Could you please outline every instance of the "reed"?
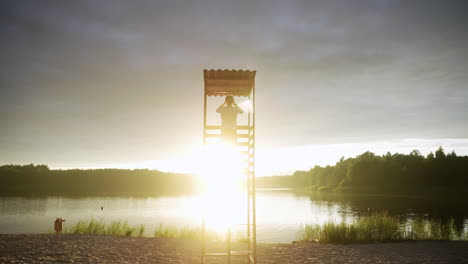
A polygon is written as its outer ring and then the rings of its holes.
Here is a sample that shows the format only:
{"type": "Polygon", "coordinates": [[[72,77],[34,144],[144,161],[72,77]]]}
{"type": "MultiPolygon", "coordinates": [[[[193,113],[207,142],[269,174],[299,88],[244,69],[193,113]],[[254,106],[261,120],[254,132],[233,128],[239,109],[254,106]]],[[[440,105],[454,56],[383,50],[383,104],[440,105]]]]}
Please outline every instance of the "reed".
{"type": "Polygon", "coordinates": [[[178,234],[177,229],[176,227],[172,226],[168,226],[160,224],[159,227],[156,228],[154,232],[154,237],[159,237],[172,238],[176,238],[178,234]]]}
{"type": "MultiPolygon", "coordinates": [[[[176,226],[164,225],[160,224],[155,230],[153,234],[155,238],[156,237],[172,238],[191,239],[195,240],[196,239],[201,239],[202,235],[201,229],[198,227],[193,227],[187,226],[180,228],[174,227],[176,226]]],[[[225,239],[223,235],[219,233],[214,231],[206,230],[205,237],[210,240],[215,240],[219,241],[225,239]]]]}
{"type": "Polygon", "coordinates": [[[405,222],[400,222],[398,218],[390,216],[385,212],[358,217],[356,221],[349,223],[342,222],[338,223],[329,222],[323,225],[306,225],[301,228],[298,233],[299,240],[306,241],[314,241],[324,243],[370,243],[396,241],[411,240],[467,240],[468,230],[461,231],[456,228],[453,219],[445,223],[439,220],[429,220],[418,217],[411,221],[405,222]]]}
{"type": "Polygon", "coordinates": [[[64,233],[71,234],[88,234],[103,235],[126,236],[135,236],[137,235],[142,236],[144,232],[144,225],[134,226],[129,225],[127,221],[117,220],[119,221],[112,221],[109,225],[100,220],[91,219],[87,221],[83,220],[78,221],[78,222],[70,227],[63,230],[64,233]]]}
{"type": "MultiPolygon", "coordinates": [[[[81,220],[74,224],[64,229],[62,233],[69,234],[87,234],[102,235],[125,236],[141,236],[139,237],[145,236],[146,226],[142,224],[138,225],[131,225],[126,221],[121,220],[113,221],[107,224],[101,220],[90,219],[92,220],[81,220]]],[[[174,238],[193,239],[201,239],[201,230],[197,227],[188,227],[178,228],[174,226],[160,224],[152,233],[154,237],[174,238]]],[[[208,239],[217,239],[219,238],[218,234],[211,232],[207,232],[208,239]]],[[[48,233],[53,233],[50,229],[48,233]]]]}

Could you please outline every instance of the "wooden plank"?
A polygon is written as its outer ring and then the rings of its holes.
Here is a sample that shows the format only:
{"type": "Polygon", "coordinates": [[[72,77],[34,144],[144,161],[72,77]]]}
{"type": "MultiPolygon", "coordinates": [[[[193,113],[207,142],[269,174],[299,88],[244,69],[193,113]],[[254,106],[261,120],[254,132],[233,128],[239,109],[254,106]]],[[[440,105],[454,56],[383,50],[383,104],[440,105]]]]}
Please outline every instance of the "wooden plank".
{"type": "MultiPolygon", "coordinates": [[[[221,138],[222,136],[222,134],[210,134],[206,133],[205,136],[207,138],[221,138]]],[[[237,137],[239,139],[248,139],[248,135],[246,134],[238,134],[237,137]]],[[[242,141],[246,143],[248,142],[246,141],[242,141]]]]}
{"type": "MultiPolygon", "coordinates": [[[[227,257],[228,255],[228,253],[206,253],[205,256],[210,257],[227,257]]],[[[241,256],[245,257],[251,254],[249,253],[231,253],[230,257],[241,257],[241,256]]]]}
{"type": "Polygon", "coordinates": [[[249,80],[241,79],[234,79],[230,80],[226,79],[207,79],[205,83],[206,83],[207,86],[213,85],[214,86],[250,86],[251,84],[249,80]]]}
{"type": "MultiPolygon", "coordinates": [[[[217,125],[206,125],[205,127],[205,131],[208,130],[221,130],[221,126],[217,125]]],[[[237,125],[237,130],[248,130],[249,128],[249,126],[247,125],[239,125],[238,127],[237,125]]]]}
{"type": "Polygon", "coordinates": [[[251,253],[253,252],[249,251],[231,251],[231,255],[234,256],[246,256],[250,254],[251,253]]]}
{"type": "Polygon", "coordinates": [[[221,126],[207,125],[206,127],[205,125],[205,130],[220,130],[221,128],[221,126]]]}
{"type": "Polygon", "coordinates": [[[205,256],[226,256],[229,254],[225,253],[206,253],[205,256]]]}
{"type": "Polygon", "coordinates": [[[236,240],[237,239],[248,240],[252,240],[252,238],[244,237],[231,237],[231,239],[236,240]]]}
{"type": "Polygon", "coordinates": [[[218,139],[216,138],[221,138],[221,135],[219,134],[206,134],[205,137],[208,138],[213,139],[211,138],[218,139]]]}

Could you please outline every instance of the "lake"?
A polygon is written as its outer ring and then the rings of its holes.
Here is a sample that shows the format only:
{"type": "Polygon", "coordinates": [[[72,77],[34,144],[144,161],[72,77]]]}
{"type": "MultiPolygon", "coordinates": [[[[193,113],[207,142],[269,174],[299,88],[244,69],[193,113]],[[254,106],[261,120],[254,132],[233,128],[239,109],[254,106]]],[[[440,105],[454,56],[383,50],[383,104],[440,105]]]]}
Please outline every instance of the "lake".
{"type": "MultiPolygon", "coordinates": [[[[71,197],[0,197],[0,233],[44,233],[52,230],[55,217],[62,217],[66,219],[65,226],[73,224],[80,220],[99,219],[108,222],[115,220],[126,220],[131,224],[145,224],[147,235],[152,234],[155,228],[161,224],[183,227],[188,226],[196,226],[200,224],[203,199],[196,195],[180,196],[150,197],[109,196],[105,197],[93,196],[71,197]]],[[[417,215],[444,221],[453,218],[457,226],[461,228],[468,228],[468,205],[464,202],[445,201],[417,198],[392,197],[376,196],[345,196],[326,194],[302,195],[287,189],[263,189],[257,191],[257,228],[258,242],[274,243],[278,242],[289,243],[297,239],[297,231],[305,224],[322,224],[328,221],[352,221],[359,215],[370,212],[386,210],[391,215],[397,216],[403,220],[408,220],[417,215]]],[[[218,229],[223,227],[219,224],[228,219],[240,223],[246,219],[244,209],[236,207],[218,195],[219,199],[212,199],[216,206],[208,209],[207,222],[208,228],[218,229]],[[220,208],[228,210],[232,214],[225,214],[220,208]],[[210,223],[209,219],[217,219],[210,223]]]]}

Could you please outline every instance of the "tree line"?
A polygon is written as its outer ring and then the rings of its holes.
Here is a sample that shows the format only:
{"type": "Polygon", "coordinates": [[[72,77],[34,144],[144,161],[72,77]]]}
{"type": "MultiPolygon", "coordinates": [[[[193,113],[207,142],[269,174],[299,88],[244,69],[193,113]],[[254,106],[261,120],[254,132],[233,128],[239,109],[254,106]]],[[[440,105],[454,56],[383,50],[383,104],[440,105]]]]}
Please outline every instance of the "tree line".
{"type": "MultiPolygon", "coordinates": [[[[292,176],[257,177],[257,187],[288,187],[313,192],[323,192],[381,194],[426,195],[446,197],[448,196],[463,197],[468,187],[468,156],[459,156],[454,152],[446,154],[441,147],[434,153],[430,153],[425,157],[417,149],[408,154],[392,154],[388,152],[384,155],[379,156],[371,152],[366,152],[353,158],[341,158],[335,165],[325,166],[317,166],[305,171],[296,171],[292,176]]],[[[0,166],[0,195],[61,195],[65,194],[80,195],[101,195],[126,194],[131,195],[146,194],[150,195],[169,194],[184,194],[196,192],[200,187],[195,175],[165,172],[145,169],[82,169],[54,170],[45,165],[31,165],[6,165],[0,166]]]]}
{"type": "Polygon", "coordinates": [[[58,170],[49,169],[48,165],[6,165],[0,166],[0,194],[5,195],[101,195],[127,194],[130,195],[146,194],[150,195],[159,194],[181,194],[193,192],[197,189],[197,183],[196,179],[193,175],[176,173],[162,172],[157,170],[139,169],[132,170],[126,169],[80,169],[58,170]]]}
{"type": "Polygon", "coordinates": [[[423,156],[417,149],[408,154],[392,154],[388,152],[384,155],[379,156],[371,152],[366,152],[353,158],[342,158],[333,166],[316,166],[306,171],[297,171],[291,176],[271,177],[258,181],[260,186],[278,187],[280,182],[287,187],[306,189],[310,191],[327,192],[339,192],[387,194],[446,196],[453,196],[462,197],[468,188],[468,156],[459,156],[453,151],[447,155],[441,146],[436,152],[423,156]]]}

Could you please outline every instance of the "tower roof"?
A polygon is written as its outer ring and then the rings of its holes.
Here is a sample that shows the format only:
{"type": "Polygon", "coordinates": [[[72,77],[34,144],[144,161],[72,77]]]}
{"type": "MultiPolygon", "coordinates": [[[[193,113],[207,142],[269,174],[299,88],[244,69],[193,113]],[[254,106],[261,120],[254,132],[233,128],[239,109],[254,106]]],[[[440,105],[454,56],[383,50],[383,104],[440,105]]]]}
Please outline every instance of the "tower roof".
{"type": "Polygon", "coordinates": [[[254,85],[256,71],[244,70],[206,70],[207,69],[203,70],[204,75],[205,91],[207,96],[225,96],[229,95],[236,96],[249,96],[254,85]]]}

